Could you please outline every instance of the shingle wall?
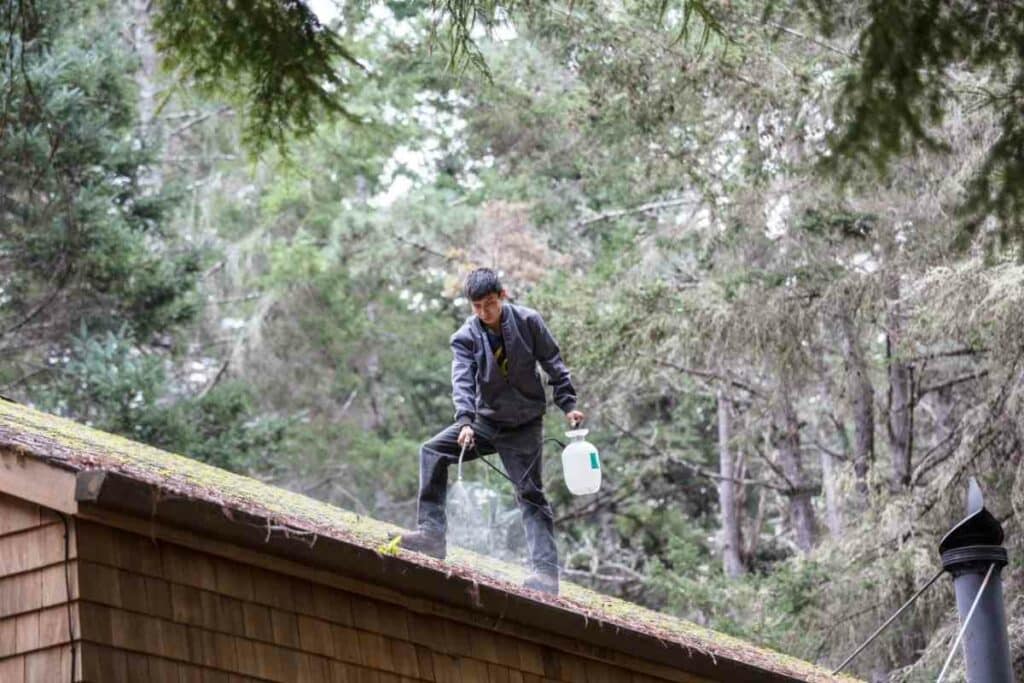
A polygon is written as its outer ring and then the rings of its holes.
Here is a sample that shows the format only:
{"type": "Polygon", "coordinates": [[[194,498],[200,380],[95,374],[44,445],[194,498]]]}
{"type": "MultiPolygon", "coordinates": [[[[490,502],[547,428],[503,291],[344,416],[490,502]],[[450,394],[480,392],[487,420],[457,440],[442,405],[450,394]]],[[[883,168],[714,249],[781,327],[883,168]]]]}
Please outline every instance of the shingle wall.
{"type": "Polygon", "coordinates": [[[58,683],[71,680],[72,647],[69,632],[77,620],[75,597],[76,565],[73,520],[69,520],[71,537],[66,544],[64,521],[57,514],[16,498],[0,494],[0,682],[58,683]]]}
{"type": "MultiPolygon", "coordinates": [[[[89,683],[217,681],[281,681],[292,683],[436,681],[466,683],[608,682],[650,683],[666,680],[560,650],[555,647],[461,622],[420,609],[412,609],[386,601],[89,522],[79,521],[80,614],[83,638],[83,680],[89,683]]],[[[692,680],[682,676],[672,676],[675,681],[692,680]]]]}

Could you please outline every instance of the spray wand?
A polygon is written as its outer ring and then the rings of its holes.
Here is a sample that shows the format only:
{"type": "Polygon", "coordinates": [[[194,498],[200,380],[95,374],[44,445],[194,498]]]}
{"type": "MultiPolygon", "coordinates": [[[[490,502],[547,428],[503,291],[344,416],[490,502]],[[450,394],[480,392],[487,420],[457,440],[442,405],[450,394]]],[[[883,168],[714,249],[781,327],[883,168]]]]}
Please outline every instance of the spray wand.
{"type": "Polygon", "coordinates": [[[461,447],[458,463],[457,472],[457,484],[461,484],[462,480],[462,465],[464,456],[468,447],[468,439],[461,447]]]}

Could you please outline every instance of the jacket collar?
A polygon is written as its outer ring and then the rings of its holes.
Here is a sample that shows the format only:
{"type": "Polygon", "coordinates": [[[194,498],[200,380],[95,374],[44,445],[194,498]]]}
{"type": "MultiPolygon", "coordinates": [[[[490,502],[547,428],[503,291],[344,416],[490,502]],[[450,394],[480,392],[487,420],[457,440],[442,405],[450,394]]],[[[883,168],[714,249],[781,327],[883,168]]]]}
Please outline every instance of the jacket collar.
{"type": "MultiPolygon", "coordinates": [[[[506,330],[511,329],[514,324],[513,319],[512,321],[513,315],[511,309],[511,304],[506,302],[502,304],[502,314],[500,326],[501,330],[506,330]]],[[[479,333],[486,334],[489,328],[474,314],[472,318],[479,333]]]]}

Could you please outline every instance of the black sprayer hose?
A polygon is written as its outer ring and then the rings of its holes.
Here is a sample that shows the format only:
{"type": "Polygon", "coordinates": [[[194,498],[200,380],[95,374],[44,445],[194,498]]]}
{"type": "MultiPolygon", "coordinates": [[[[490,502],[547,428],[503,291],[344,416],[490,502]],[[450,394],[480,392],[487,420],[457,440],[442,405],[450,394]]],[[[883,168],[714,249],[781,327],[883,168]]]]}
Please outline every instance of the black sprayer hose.
{"type": "MultiPolygon", "coordinates": [[[[470,447],[472,447],[478,459],[482,460],[485,464],[496,472],[513,485],[517,501],[524,502],[539,508],[540,507],[531,501],[524,499],[520,497],[518,491],[522,483],[529,475],[531,471],[543,454],[543,447],[524,472],[520,482],[516,482],[504,471],[492,463],[484,456],[479,451],[475,443],[470,447]]],[[[565,448],[565,444],[555,437],[546,437],[541,444],[551,441],[557,443],[560,447],[565,448]]],[[[462,458],[460,454],[460,467],[462,458]]]]}
{"type": "MultiPolygon", "coordinates": [[[[474,443],[472,447],[476,454],[477,458],[481,460],[508,481],[518,488],[521,482],[517,483],[502,470],[490,462],[486,457],[481,454],[474,443]]],[[[537,460],[542,457],[543,451],[541,450],[523,473],[522,479],[525,479],[536,464],[537,460]]],[[[548,437],[543,440],[542,444],[551,441],[557,444],[563,449],[567,446],[558,439],[554,437],[548,437]]],[[[462,458],[460,454],[460,467],[462,458]]]]}

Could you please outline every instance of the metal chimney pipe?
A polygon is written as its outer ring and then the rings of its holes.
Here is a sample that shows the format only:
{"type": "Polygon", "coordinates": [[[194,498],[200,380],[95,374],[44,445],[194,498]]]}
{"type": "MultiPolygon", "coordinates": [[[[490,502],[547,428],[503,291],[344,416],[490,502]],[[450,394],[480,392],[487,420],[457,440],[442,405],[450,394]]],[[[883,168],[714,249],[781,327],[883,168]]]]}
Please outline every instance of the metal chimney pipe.
{"type": "Polygon", "coordinates": [[[1007,551],[1003,546],[1004,532],[998,520],[985,508],[981,488],[972,476],[969,484],[966,510],[968,515],[950,530],[942,540],[939,546],[943,567],[953,578],[960,621],[963,625],[991,566],[995,566],[963,637],[962,645],[966,663],[967,683],[1014,683],[1011,663],[1003,598],[1001,571],[1008,561],[1007,551]]]}

